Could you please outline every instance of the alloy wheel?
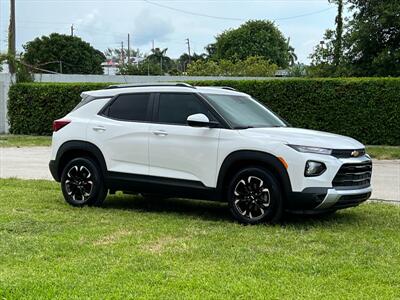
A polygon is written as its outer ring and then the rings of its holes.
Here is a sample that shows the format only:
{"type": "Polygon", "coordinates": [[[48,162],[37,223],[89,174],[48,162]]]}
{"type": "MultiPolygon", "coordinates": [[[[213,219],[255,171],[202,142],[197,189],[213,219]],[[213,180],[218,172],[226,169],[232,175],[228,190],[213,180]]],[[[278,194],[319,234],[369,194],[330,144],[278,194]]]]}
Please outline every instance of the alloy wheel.
{"type": "Polygon", "coordinates": [[[238,212],[243,216],[251,220],[258,220],[262,218],[267,214],[270,207],[271,202],[271,198],[269,189],[265,186],[263,180],[255,176],[249,176],[242,179],[236,184],[234,191],[234,205],[238,212]]]}
{"type": "Polygon", "coordinates": [[[79,203],[84,203],[90,197],[93,190],[94,184],[92,178],[92,174],[87,167],[83,166],[73,165],[67,173],[67,178],[65,181],[65,188],[68,195],[75,201],[79,203]]]}

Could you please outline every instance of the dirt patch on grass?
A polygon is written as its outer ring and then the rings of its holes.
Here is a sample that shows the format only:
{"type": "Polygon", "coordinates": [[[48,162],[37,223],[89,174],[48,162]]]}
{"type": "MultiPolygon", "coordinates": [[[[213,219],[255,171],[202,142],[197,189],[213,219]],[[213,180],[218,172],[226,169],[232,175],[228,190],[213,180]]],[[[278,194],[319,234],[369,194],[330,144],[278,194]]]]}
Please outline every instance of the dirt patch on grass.
{"type": "Polygon", "coordinates": [[[119,230],[111,234],[105,236],[98,240],[93,242],[93,245],[98,246],[114,244],[115,243],[123,237],[131,235],[131,231],[130,231],[123,229],[121,230],[119,230]]]}
{"type": "Polygon", "coordinates": [[[150,253],[155,254],[160,254],[166,251],[167,250],[171,249],[176,252],[180,252],[185,251],[189,248],[188,241],[188,239],[183,237],[179,238],[175,237],[168,236],[160,238],[154,242],[148,244],[143,247],[143,250],[150,253]]]}

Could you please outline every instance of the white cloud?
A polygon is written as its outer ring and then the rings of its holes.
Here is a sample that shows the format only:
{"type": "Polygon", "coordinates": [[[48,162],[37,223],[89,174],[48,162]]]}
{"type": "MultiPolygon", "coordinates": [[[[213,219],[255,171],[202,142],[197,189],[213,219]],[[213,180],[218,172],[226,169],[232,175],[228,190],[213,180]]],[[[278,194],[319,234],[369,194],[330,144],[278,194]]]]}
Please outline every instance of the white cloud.
{"type": "Polygon", "coordinates": [[[159,16],[155,14],[149,9],[146,8],[140,11],[135,17],[133,29],[134,35],[133,33],[134,42],[139,46],[143,45],[148,44],[153,40],[160,41],[166,41],[170,35],[174,32],[174,28],[171,21],[159,16]]]}

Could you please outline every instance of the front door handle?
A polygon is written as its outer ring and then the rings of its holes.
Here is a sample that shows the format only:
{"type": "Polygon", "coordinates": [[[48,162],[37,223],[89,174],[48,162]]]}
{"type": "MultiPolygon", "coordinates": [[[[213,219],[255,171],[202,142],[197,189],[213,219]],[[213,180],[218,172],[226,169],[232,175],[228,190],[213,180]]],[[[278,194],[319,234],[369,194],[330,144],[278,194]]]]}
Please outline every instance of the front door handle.
{"type": "Polygon", "coordinates": [[[94,131],[98,132],[102,132],[106,131],[106,128],[103,126],[99,126],[101,125],[97,126],[96,126],[92,128],[94,131]]]}
{"type": "Polygon", "coordinates": [[[161,136],[167,136],[168,134],[166,131],[162,130],[157,130],[153,132],[154,135],[161,136]]]}

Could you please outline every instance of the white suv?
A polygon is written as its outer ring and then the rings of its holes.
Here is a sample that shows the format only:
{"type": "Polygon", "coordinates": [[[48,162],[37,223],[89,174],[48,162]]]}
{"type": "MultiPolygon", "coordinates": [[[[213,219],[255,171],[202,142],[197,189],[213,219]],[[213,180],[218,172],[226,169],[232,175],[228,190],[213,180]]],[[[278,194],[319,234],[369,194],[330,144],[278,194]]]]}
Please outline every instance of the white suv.
{"type": "Polygon", "coordinates": [[[62,191],[66,201],[74,206],[91,205],[101,205],[107,194],[121,191],[149,196],[177,197],[227,201],[233,215],[238,221],[251,224],[278,221],[284,211],[308,213],[330,213],[342,208],[355,206],[370,198],[372,163],[362,144],[351,138],[329,133],[293,128],[263,105],[248,95],[227,87],[196,87],[181,83],[168,84],[111,86],[107,89],[82,93],[82,100],[75,109],[63,118],[54,122],[53,144],[50,170],[55,180],[61,183],[62,191]]]}

